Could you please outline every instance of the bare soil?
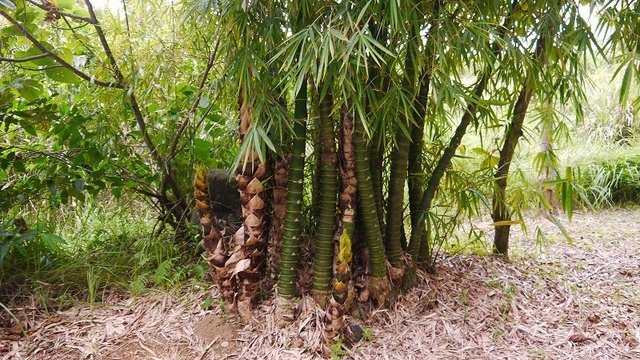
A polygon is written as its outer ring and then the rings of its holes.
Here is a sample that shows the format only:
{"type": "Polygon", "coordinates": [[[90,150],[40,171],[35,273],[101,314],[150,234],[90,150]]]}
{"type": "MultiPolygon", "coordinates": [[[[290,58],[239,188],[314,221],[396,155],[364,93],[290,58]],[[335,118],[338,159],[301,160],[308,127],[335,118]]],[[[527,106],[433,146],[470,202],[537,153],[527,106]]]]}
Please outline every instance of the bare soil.
{"type": "MultiPolygon", "coordinates": [[[[490,221],[478,222],[473,225],[487,230],[486,241],[462,247],[462,251],[441,257],[434,275],[419,274],[420,282],[416,288],[396,300],[390,309],[373,311],[366,319],[349,319],[365,328],[365,340],[335,353],[343,358],[373,359],[640,359],[640,209],[617,209],[597,213],[577,214],[571,223],[562,220],[574,242],[569,242],[555,226],[543,218],[534,216],[527,220],[528,234],[514,228],[510,261],[477,254],[488,248],[491,232],[490,221]],[[535,241],[537,227],[545,232],[544,244],[535,241]]],[[[230,319],[219,307],[203,310],[202,305],[216,290],[192,287],[176,293],[153,293],[134,298],[121,294],[106,294],[100,305],[91,306],[79,304],[67,310],[47,313],[35,306],[28,305],[10,310],[21,321],[18,325],[2,310],[0,324],[7,324],[0,331],[0,359],[309,359],[322,357],[318,345],[321,332],[321,310],[312,306],[308,298],[302,301],[302,314],[297,320],[278,324],[273,304],[266,302],[260,305],[251,324],[241,326],[230,319]]]]}

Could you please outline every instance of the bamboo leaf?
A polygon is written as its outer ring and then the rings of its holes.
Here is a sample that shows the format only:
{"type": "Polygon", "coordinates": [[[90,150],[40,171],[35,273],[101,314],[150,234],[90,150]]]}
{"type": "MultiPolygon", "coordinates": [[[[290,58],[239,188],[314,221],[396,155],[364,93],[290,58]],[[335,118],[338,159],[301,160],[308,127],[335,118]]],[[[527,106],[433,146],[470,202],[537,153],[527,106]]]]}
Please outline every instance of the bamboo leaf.
{"type": "Polygon", "coordinates": [[[258,132],[260,136],[264,142],[271,150],[275,152],[276,150],[275,146],[264,129],[262,127],[258,126],[259,127],[256,127],[258,132]]]}
{"type": "Polygon", "coordinates": [[[620,104],[624,106],[628,100],[630,87],[634,68],[633,67],[633,62],[629,62],[626,69],[623,77],[622,84],[620,90],[620,95],[619,100],[620,104]]]}
{"type": "Polygon", "coordinates": [[[502,221],[498,221],[493,223],[493,226],[497,227],[500,226],[505,226],[518,225],[523,223],[523,221],[519,220],[504,220],[502,221]]]}
{"type": "Polygon", "coordinates": [[[556,225],[563,235],[567,241],[568,245],[572,245],[574,244],[574,240],[572,236],[569,233],[566,228],[560,221],[557,217],[550,213],[549,212],[548,217],[553,224],[556,225]]]}
{"type": "Polygon", "coordinates": [[[330,28],[329,31],[330,34],[334,37],[342,41],[347,42],[348,42],[348,38],[344,35],[344,33],[334,28],[330,28]]]}
{"type": "Polygon", "coordinates": [[[359,24],[362,19],[366,13],[366,11],[371,4],[371,1],[368,1],[362,9],[356,20],[356,25],[359,24]]]}

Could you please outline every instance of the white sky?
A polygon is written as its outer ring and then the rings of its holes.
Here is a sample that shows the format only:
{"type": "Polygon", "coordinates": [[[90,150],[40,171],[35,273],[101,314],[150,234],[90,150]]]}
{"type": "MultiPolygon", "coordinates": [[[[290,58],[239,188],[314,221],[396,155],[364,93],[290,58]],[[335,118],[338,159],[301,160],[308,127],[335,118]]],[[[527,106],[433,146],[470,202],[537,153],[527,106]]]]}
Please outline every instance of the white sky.
{"type": "Polygon", "coordinates": [[[118,10],[122,8],[122,0],[91,0],[92,5],[97,8],[108,8],[112,10],[118,10]]]}

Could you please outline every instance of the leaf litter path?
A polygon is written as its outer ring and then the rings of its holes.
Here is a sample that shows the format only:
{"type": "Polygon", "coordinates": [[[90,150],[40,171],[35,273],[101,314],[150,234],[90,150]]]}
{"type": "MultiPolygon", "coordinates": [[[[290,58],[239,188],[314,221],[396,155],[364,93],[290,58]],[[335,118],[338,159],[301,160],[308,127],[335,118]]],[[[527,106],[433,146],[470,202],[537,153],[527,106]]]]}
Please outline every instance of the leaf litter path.
{"type": "MultiPolygon", "coordinates": [[[[640,208],[576,215],[571,223],[564,222],[575,243],[569,246],[559,231],[541,217],[528,220],[529,235],[514,228],[512,261],[463,254],[447,255],[439,260],[436,275],[419,274],[420,285],[396,301],[391,309],[374,311],[368,319],[354,320],[374,335],[342,353],[343,358],[374,359],[640,359],[640,208]],[[533,239],[537,226],[545,231],[549,243],[539,246],[533,239]]],[[[21,328],[0,329],[0,359],[308,359],[320,357],[313,344],[318,344],[321,332],[317,309],[307,308],[298,320],[281,327],[276,326],[273,304],[265,303],[256,312],[254,324],[241,328],[226,319],[220,309],[202,310],[201,305],[213,290],[192,288],[182,293],[166,294],[159,293],[133,298],[120,294],[106,296],[101,305],[92,307],[79,305],[67,310],[46,314],[30,306],[12,309],[26,331],[26,336],[19,335],[21,328]]],[[[490,236],[490,222],[475,225],[485,229],[490,236]]]]}

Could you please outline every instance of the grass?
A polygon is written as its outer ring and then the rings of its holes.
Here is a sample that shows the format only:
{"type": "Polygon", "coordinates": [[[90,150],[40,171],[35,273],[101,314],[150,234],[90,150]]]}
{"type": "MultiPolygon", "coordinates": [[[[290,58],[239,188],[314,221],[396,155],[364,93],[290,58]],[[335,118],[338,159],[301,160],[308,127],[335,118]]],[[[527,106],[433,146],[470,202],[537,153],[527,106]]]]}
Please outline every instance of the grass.
{"type": "Polygon", "coordinates": [[[136,295],[150,288],[170,289],[188,280],[201,281],[206,277],[207,271],[206,263],[193,258],[194,251],[182,251],[174,242],[170,228],[157,236],[152,236],[156,223],[153,210],[138,199],[99,199],[60,208],[32,211],[25,219],[30,230],[20,236],[3,236],[0,240],[6,254],[0,264],[0,302],[9,303],[20,302],[34,296],[42,307],[71,305],[74,301],[99,302],[104,291],[118,288],[136,295]]]}
{"type": "Polygon", "coordinates": [[[640,154],[635,154],[635,148],[627,154],[623,154],[618,157],[588,165],[584,167],[578,184],[584,193],[584,195],[590,203],[600,207],[618,204],[622,205],[640,202],[640,154]]]}

